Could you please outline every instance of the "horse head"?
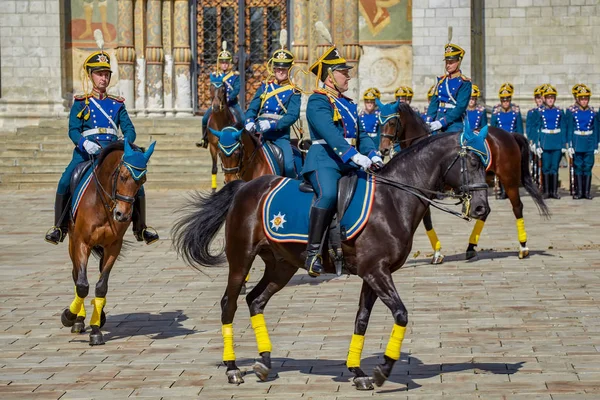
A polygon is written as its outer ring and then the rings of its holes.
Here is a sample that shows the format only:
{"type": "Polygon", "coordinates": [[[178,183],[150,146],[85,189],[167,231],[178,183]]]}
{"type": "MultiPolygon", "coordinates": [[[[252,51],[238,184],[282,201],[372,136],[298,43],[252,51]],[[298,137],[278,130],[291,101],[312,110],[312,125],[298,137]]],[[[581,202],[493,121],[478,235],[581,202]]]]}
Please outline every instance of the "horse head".
{"type": "Polygon", "coordinates": [[[209,127],[211,133],[218,138],[218,153],[221,160],[222,168],[225,178],[225,184],[237,179],[240,179],[240,173],[242,165],[243,153],[244,148],[242,144],[241,137],[243,129],[239,130],[232,126],[228,126],[219,131],[209,127]]]}
{"type": "Polygon", "coordinates": [[[212,74],[210,76],[210,94],[212,99],[211,104],[213,111],[223,111],[227,104],[227,95],[226,87],[222,79],[212,74]]]}
{"type": "Polygon", "coordinates": [[[428,136],[430,132],[428,127],[417,112],[412,109],[409,104],[401,102],[383,105],[380,110],[379,122],[381,126],[380,152],[385,156],[389,154],[393,157],[393,149],[395,143],[400,143],[402,148],[408,147],[416,140],[428,136]]]}
{"type": "Polygon", "coordinates": [[[149,159],[153,153],[156,142],[153,142],[145,152],[141,149],[131,146],[126,139],[124,142],[124,151],[120,161],[113,172],[112,187],[112,193],[109,195],[112,202],[111,206],[114,219],[119,222],[125,222],[130,220],[132,215],[132,210],[136,195],[140,188],[146,180],[147,166],[149,159]]]}

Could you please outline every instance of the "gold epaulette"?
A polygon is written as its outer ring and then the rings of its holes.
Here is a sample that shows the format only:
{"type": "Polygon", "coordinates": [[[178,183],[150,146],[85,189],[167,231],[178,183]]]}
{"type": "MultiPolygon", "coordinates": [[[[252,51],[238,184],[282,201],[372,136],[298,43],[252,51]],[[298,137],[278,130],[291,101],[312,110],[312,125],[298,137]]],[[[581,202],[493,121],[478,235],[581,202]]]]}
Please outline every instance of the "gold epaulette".
{"type": "Polygon", "coordinates": [[[87,98],[91,97],[91,94],[81,94],[79,95],[74,95],[74,100],[78,101],[82,101],[87,99],[87,98]]]}
{"type": "Polygon", "coordinates": [[[317,94],[321,94],[326,96],[330,103],[333,109],[333,121],[336,122],[341,120],[341,115],[335,103],[335,97],[328,92],[324,90],[320,89],[314,89],[313,92],[317,94]]]}
{"type": "Polygon", "coordinates": [[[108,93],[107,97],[118,102],[122,103],[126,100],[124,98],[120,96],[117,96],[109,94],[108,93]]]}
{"type": "Polygon", "coordinates": [[[514,112],[519,113],[520,113],[520,107],[518,105],[514,105],[511,107],[514,112]]]}
{"type": "Polygon", "coordinates": [[[468,77],[462,74],[459,76],[465,81],[471,81],[471,78],[468,77]]]}

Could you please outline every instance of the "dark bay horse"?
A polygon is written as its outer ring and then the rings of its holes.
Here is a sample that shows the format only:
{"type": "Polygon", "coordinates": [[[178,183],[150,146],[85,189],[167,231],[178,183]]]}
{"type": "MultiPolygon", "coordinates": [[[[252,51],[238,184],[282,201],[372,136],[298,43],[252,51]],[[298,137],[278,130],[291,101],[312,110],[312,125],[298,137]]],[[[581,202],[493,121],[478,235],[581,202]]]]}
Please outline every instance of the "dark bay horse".
{"type": "Polygon", "coordinates": [[[209,149],[212,161],[211,180],[211,187],[214,193],[217,188],[217,160],[219,149],[218,145],[219,141],[218,137],[211,133],[211,129],[215,131],[221,131],[227,127],[231,127],[242,128],[242,121],[236,121],[233,113],[227,103],[227,93],[225,85],[222,81],[211,81],[211,88],[210,92],[212,97],[211,107],[212,111],[208,121],[209,132],[207,132],[207,137],[209,144],[209,149]]]}
{"type": "MultiPolygon", "coordinates": [[[[512,134],[496,127],[489,127],[487,138],[491,154],[491,163],[487,170],[495,173],[504,186],[512,207],[516,220],[518,239],[520,245],[518,257],[522,259],[529,256],[529,252],[523,216],[523,204],[520,199],[519,184],[523,185],[534,201],[541,215],[549,217],[549,211],[537,186],[533,181],[529,169],[529,147],[525,137],[518,134],[512,134]]],[[[380,150],[384,155],[389,153],[395,142],[404,149],[421,140],[430,134],[427,126],[419,116],[413,112],[410,108],[400,104],[398,112],[383,125],[380,144],[380,150]]],[[[437,264],[442,263],[441,244],[433,227],[430,210],[424,215],[424,224],[434,252],[432,263],[437,264]]],[[[479,238],[488,215],[477,220],[470,236],[466,254],[466,260],[475,257],[477,253],[475,248],[478,244],[479,238]]]]}
{"type": "MultiPolygon", "coordinates": [[[[385,354],[385,362],[374,369],[374,381],[380,387],[389,376],[393,366],[400,356],[401,346],[408,320],[407,311],[396,290],[391,274],[401,268],[410,253],[414,233],[437,190],[447,186],[452,187],[463,201],[463,214],[476,218],[488,213],[487,192],[484,165],[474,153],[458,145],[459,134],[442,134],[425,140],[392,160],[376,175],[377,188],[370,216],[362,232],[342,245],[348,271],[363,278],[358,311],[346,365],[353,374],[357,389],[372,389],[371,379],[360,368],[362,348],[369,318],[376,299],[381,299],[391,312],[395,322],[385,354]]],[[[236,365],[233,341],[233,321],[242,284],[257,254],[265,262],[265,271],[262,278],[246,297],[261,359],[254,365],[254,371],[260,380],[265,381],[271,368],[271,344],[263,313],[270,298],[284,287],[304,262],[306,245],[302,243],[285,243],[273,242],[265,235],[262,216],[264,203],[271,190],[285,178],[268,175],[246,182],[238,180],[226,185],[217,193],[204,195],[199,193],[194,201],[186,209],[188,213],[176,222],[173,229],[174,246],[186,262],[193,266],[217,266],[225,261],[222,253],[214,255],[209,252],[210,244],[225,223],[225,253],[229,268],[228,284],[221,302],[222,312],[221,321],[224,347],[223,360],[227,368],[228,382],[236,384],[243,383],[241,372],[236,365]]],[[[324,264],[326,272],[334,273],[335,266],[326,257],[324,264]]]]}
{"type": "Polygon", "coordinates": [[[69,223],[69,252],[73,266],[72,275],[75,286],[75,298],[68,308],[60,315],[63,326],[72,327],[72,333],[81,333],[85,331],[85,323],[86,311],[84,303],[89,291],[87,268],[89,258],[92,251],[100,257],[99,270],[100,276],[95,287],[95,297],[91,302],[93,310],[90,322],[90,345],[102,345],[104,341],[101,329],[106,319],[103,309],[106,303],[106,295],[108,291],[108,281],[111,270],[122,248],[124,235],[130,224],[136,195],[146,178],[146,169],[147,163],[154,150],[154,142],[145,153],[125,142],[115,142],[104,148],[99,156],[97,165],[93,171],[87,188],[79,201],[76,218],[69,223]]]}

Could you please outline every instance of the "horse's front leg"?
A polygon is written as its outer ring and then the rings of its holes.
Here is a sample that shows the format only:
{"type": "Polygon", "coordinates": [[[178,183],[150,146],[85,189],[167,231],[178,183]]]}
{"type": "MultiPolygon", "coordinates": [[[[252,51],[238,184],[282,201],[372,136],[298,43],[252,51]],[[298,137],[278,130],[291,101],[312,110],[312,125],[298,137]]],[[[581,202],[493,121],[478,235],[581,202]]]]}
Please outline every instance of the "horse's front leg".
{"type": "Polygon", "coordinates": [[[427,235],[430,241],[434,254],[430,264],[439,264],[443,263],[444,257],[441,251],[441,243],[438,238],[437,234],[433,226],[432,221],[431,214],[431,210],[432,209],[428,208],[423,218],[423,223],[425,227],[427,235]]]}
{"type": "Polygon", "coordinates": [[[374,290],[375,294],[391,311],[395,322],[393,329],[384,354],[384,363],[375,367],[373,374],[373,380],[377,386],[382,386],[389,377],[396,361],[400,358],[402,345],[408,320],[407,311],[396,290],[391,274],[388,270],[374,268],[373,273],[365,275],[362,279],[374,290]]]}
{"type": "Polygon", "coordinates": [[[218,151],[216,145],[211,143],[209,148],[211,156],[212,161],[211,180],[211,188],[213,193],[216,192],[217,188],[217,174],[218,170],[217,165],[217,160],[218,156],[217,151],[218,151]]]}
{"type": "Polygon", "coordinates": [[[100,262],[100,276],[95,288],[95,297],[91,303],[93,307],[93,313],[90,322],[91,333],[90,334],[90,346],[105,344],[102,332],[100,330],[106,321],[106,317],[103,309],[106,303],[106,296],[108,289],[108,279],[113,266],[120,252],[122,245],[122,240],[120,240],[110,246],[104,247],[104,253],[100,262]]]}
{"type": "Polygon", "coordinates": [[[346,363],[348,370],[354,374],[353,382],[357,390],[372,390],[373,386],[370,377],[366,375],[360,366],[361,357],[364,344],[365,335],[371,313],[377,297],[372,288],[364,280],[363,282],[360,296],[359,307],[355,321],[354,333],[350,344],[346,363]]]}
{"type": "Polygon", "coordinates": [[[89,285],[87,277],[87,263],[92,249],[86,244],[79,240],[72,234],[69,241],[69,251],[73,266],[72,273],[73,280],[75,284],[75,297],[68,309],[65,309],[61,316],[61,321],[64,327],[71,327],[71,333],[83,333],[85,330],[85,322],[86,312],[84,302],[89,292],[89,285]]]}

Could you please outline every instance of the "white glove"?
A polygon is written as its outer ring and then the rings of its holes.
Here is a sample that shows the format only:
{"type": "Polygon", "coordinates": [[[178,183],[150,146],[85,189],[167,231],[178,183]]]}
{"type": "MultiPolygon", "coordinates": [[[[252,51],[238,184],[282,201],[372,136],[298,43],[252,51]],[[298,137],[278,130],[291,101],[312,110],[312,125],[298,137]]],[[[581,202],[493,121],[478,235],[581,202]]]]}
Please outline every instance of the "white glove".
{"type": "Polygon", "coordinates": [[[83,144],[83,146],[87,153],[91,155],[96,154],[101,150],[101,146],[96,143],[89,140],[85,140],[83,144]]]}
{"type": "Polygon", "coordinates": [[[371,161],[374,163],[379,163],[377,162],[383,163],[383,159],[379,156],[377,155],[373,157],[372,156],[371,161]]]}
{"type": "Polygon", "coordinates": [[[595,150],[594,151],[594,155],[598,155],[599,154],[599,150],[597,149],[595,150]]]}
{"type": "Polygon", "coordinates": [[[562,148],[561,151],[562,155],[563,154],[567,152],[567,148],[562,148]]]}
{"type": "Polygon", "coordinates": [[[251,121],[245,124],[245,130],[249,132],[251,132],[255,129],[256,125],[255,122],[251,121]]]}
{"type": "Polygon", "coordinates": [[[536,147],[536,152],[539,158],[540,156],[541,158],[543,151],[544,150],[540,147],[536,147]]]}
{"type": "Polygon", "coordinates": [[[437,121],[434,121],[429,123],[429,127],[432,132],[435,131],[442,129],[442,125],[441,122],[437,121]]]}
{"type": "Polygon", "coordinates": [[[359,153],[358,153],[351,157],[352,161],[360,167],[365,170],[366,170],[371,166],[372,162],[368,157],[363,155],[359,153]]]}
{"type": "Polygon", "coordinates": [[[267,120],[260,120],[258,123],[260,131],[264,132],[269,130],[271,127],[271,125],[269,121],[267,120]]]}
{"type": "Polygon", "coordinates": [[[534,143],[532,141],[529,145],[530,150],[533,154],[534,153],[536,152],[536,147],[534,143]]]}
{"type": "Polygon", "coordinates": [[[573,156],[575,153],[575,152],[574,148],[570,147],[568,149],[568,154],[570,158],[573,158],[573,156]]]}

